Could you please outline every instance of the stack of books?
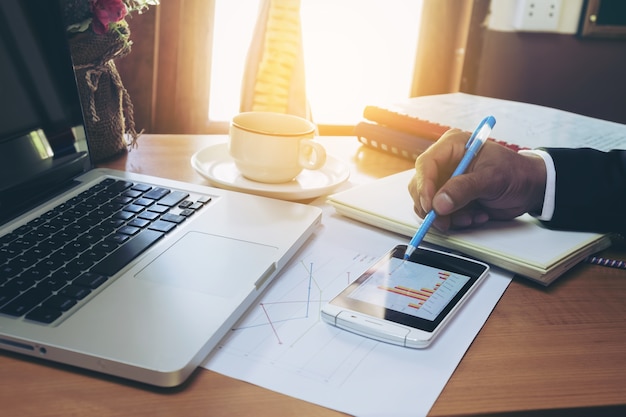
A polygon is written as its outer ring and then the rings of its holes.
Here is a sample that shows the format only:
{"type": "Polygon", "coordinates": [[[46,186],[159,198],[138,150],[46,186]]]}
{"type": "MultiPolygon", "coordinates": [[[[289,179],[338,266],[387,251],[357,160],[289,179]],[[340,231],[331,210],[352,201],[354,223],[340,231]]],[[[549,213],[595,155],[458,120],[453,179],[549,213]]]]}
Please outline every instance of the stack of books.
{"type": "MultiPolygon", "coordinates": [[[[369,147],[396,155],[407,159],[414,160],[448,130],[453,126],[457,127],[456,123],[452,124],[442,123],[424,118],[423,105],[433,101],[434,97],[444,97],[442,96],[426,96],[406,99],[405,101],[388,105],[369,105],[365,107],[362,120],[355,127],[354,133],[360,142],[369,147]]],[[[506,141],[489,138],[516,151],[524,148],[506,141]]],[[[481,116],[475,124],[482,120],[481,116]]]]}

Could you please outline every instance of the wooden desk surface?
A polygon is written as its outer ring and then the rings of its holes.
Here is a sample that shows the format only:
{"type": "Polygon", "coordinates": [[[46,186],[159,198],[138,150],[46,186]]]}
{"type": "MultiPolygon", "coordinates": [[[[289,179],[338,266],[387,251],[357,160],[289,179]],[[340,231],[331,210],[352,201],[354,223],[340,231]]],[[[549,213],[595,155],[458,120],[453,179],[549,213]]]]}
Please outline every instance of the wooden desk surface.
{"type": "MultiPolygon", "coordinates": [[[[546,410],[568,411],[568,415],[625,415],[626,407],[626,271],[590,265],[578,265],[546,289],[523,279],[514,279],[473,343],[430,412],[433,416],[502,414],[533,411],[538,415],[558,415],[546,410]]],[[[46,363],[7,353],[0,353],[0,402],[3,415],[17,415],[180,416],[337,416],[342,414],[200,368],[183,386],[169,390],[156,389],[60,365],[46,363]]],[[[140,139],[139,147],[125,156],[104,165],[110,167],[198,183],[207,182],[190,167],[189,160],[194,152],[222,138],[199,136],[146,135],[140,139]]],[[[322,138],[331,153],[351,163],[353,181],[359,182],[411,168],[410,162],[360,147],[353,137],[322,138]]],[[[626,249],[613,247],[604,254],[626,259],[626,249]]]]}

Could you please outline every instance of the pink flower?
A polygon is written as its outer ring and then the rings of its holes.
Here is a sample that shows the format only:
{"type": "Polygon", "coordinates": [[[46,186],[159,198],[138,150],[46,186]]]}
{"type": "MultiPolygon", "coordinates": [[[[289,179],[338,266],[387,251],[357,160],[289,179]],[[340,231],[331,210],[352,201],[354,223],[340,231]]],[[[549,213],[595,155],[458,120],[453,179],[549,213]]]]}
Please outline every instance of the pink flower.
{"type": "Polygon", "coordinates": [[[92,24],[94,32],[98,34],[104,34],[108,31],[110,23],[119,22],[126,16],[127,10],[123,0],[90,0],[93,16],[92,24]]]}

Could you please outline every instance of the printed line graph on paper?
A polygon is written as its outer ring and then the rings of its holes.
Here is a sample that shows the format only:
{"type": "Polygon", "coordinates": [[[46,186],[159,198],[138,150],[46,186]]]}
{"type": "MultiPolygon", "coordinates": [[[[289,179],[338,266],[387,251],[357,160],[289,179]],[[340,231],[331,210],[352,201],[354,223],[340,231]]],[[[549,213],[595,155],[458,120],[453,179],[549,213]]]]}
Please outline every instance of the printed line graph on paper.
{"type": "MultiPolygon", "coordinates": [[[[279,300],[275,301],[269,299],[258,304],[263,313],[260,323],[238,326],[232,330],[239,331],[256,326],[270,326],[278,344],[283,344],[277,326],[282,322],[295,320],[304,321],[310,318],[314,319],[312,325],[317,322],[323,304],[329,301],[330,297],[323,297],[327,292],[316,278],[317,273],[322,274],[329,271],[324,271],[324,264],[320,269],[312,260],[305,264],[305,260],[300,260],[299,265],[294,265],[294,271],[297,275],[299,270],[302,279],[295,282],[297,287],[279,300]],[[295,297],[290,300],[290,296],[295,297]]],[[[339,271],[335,278],[339,285],[348,286],[351,282],[351,270],[339,271]]],[[[353,257],[352,262],[364,262],[370,258],[357,254],[353,257]]],[[[292,340],[291,345],[295,344],[298,340],[292,340]]]]}
{"type": "MultiPolygon", "coordinates": [[[[308,284],[306,297],[300,300],[268,302],[260,302],[259,305],[267,319],[267,323],[271,328],[279,344],[283,344],[276,326],[281,320],[277,321],[273,319],[270,313],[271,307],[278,304],[305,305],[305,311],[303,316],[299,317],[297,316],[285,319],[283,320],[295,320],[308,319],[311,313],[315,314],[319,314],[323,300],[322,298],[323,290],[313,276],[313,261],[307,267],[303,261],[300,262],[305,269],[308,275],[308,284]],[[312,295],[317,298],[312,298],[312,295]]],[[[350,274],[349,270],[346,274],[347,281],[346,285],[350,283],[350,274]]],[[[246,327],[240,327],[232,330],[242,330],[246,327]]]]}
{"type": "Polygon", "coordinates": [[[258,303],[232,331],[220,347],[220,353],[278,368],[284,371],[296,372],[299,376],[310,378],[322,383],[340,384],[375,346],[377,342],[357,336],[357,343],[353,343],[355,336],[324,323],[320,316],[321,308],[332,298],[375,262],[378,257],[334,246],[320,253],[306,252],[294,259],[258,303]]]}

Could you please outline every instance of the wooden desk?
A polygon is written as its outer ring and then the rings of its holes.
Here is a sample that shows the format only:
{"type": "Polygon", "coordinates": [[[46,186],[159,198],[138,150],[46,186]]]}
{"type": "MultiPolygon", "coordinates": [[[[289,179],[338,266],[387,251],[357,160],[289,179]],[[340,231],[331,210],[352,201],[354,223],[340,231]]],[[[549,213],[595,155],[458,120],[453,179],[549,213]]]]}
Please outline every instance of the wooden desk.
{"type": "MultiPolygon", "coordinates": [[[[625,415],[626,407],[626,271],[580,264],[547,289],[521,279],[515,279],[505,293],[463,359],[431,411],[432,416],[503,414],[534,411],[534,415],[594,415],[625,415]]],[[[93,373],[38,361],[7,353],[0,353],[0,400],[2,415],[17,415],[178,416],[338,416],[342,414],[200,368],[185,385],[171,390],[157,389],[93,373]]],[[[222,138],[199,136],[146,135],[140,139],[139,148],[105,166],[204,184],[204,179],[191,168],[189,160],[194,152],[222,138]]],[[[359,182],[411,168],[410,162],[361,148],[353,137],[323,138],[329,152],[351,163],[352,181],[359,182]]],[[[626,249],[610,249],[605,254],[626,258],[626,249]]]]}

